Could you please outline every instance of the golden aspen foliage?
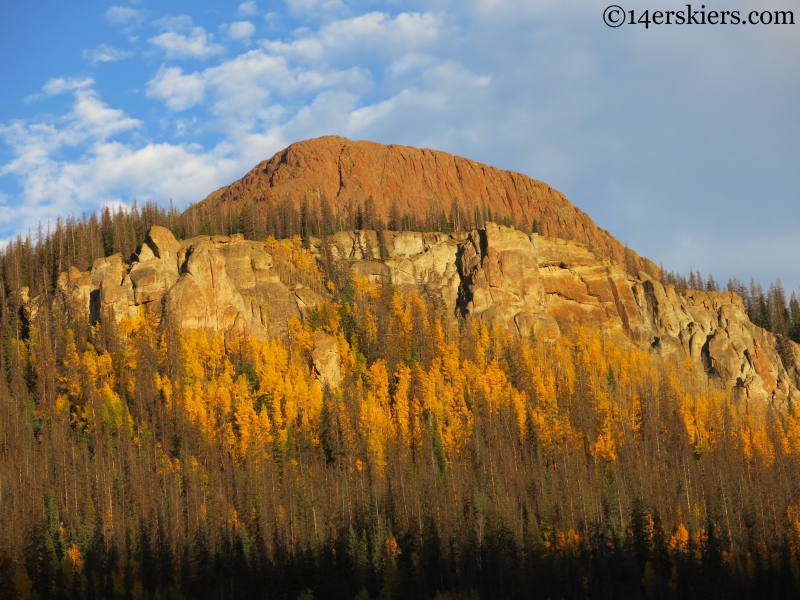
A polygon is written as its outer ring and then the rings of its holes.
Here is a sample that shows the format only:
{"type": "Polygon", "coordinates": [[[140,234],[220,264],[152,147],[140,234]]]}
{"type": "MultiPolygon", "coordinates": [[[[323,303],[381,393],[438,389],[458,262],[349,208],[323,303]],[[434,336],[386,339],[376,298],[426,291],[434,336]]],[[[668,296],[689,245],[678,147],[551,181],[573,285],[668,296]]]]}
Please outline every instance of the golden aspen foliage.
{"type": "Polygon", "coordinates": [[[482,368],[486,365],[487,353],[490,345],[490,341],[488,328],[485,322],[476,320],[471,323],[477,330],[477,336],[475,348],[475,361],[478,368],[482,368]]]}
{"type": "Polygon", "coordinates": [[[412,312],[407,302],[403,302],[403,300],[399,293],[395,291],[392,296],[391,305],[391,320],[389,328],[395,335],[400,344],[399,351],[400,356],[404,357],[409,356],[411,349],[413,326],[412,312]]]}
{"type": "Polygon", "coordinates": [[[76,574],[81,572],[83,569],[83,559],[82,554],[76,544],[72,544],[66,551],[66,558],[72,572],[76,574]]]}
{"type": "Polygon", "coordinates": [[[298,319],[296,315],[293,315],[288,322],[288,327],[290,334],[291,345],[293,357],[296,361],[307,361],[313,348],[313,342],[312,333],[309,328],[298,319]]]}
{"type": "Polygon", "coordinates": [[[688,552],[689,548],[689,532],[685,526],[681,521],[677,526],[669,542],[669,548],[674,552],[684,554],[688,552]]]}
{"type": "Polygon", "coordinates": [[[234,417],[238,439],[234,441],[234,451],[236,458],[240,461],[246,460],[259,440],[258,431],[260,426],[258,416],[255,411],[248,381],[244,376],[240,376],[236,379],[233,391],[234,417]]]}
{"type": "Polygon", "coordinates": [[[61,383],[64,388],[68,398],[75,403],[81,395],[82,391],[81,381],[79,376],[81,364],[81,359],[77,351],[73,329],[68,329],[66,335],[66,342],[63,374],[60,378],[61,383]]]}
{"type": "Polygon", "coordinates": [[[361,393],[365,394],[360,406],[359,421],[360,430],[366,434],[367,447],[370,459],[375,466],[379,474],[383,474],[386,464],[386,445],[393,434],[393,424],[391,412],[388,375],[384,360],[378,360],[371,365],[368,372],[366,389],[361,393]]]}
{"type": "Polygon", "coordinates": [[[796,411],[795,413],[788,416],[787,423],[786,437],[788,446],[792,454],[794,454],[800,461],[800,414],[796,411]]]}
{"type": "Polygon", "coordinates": [[[132,429],[133,423],[126,406],[122,400],[106,382],[101,390],[100,395],[102,399],[101,420],[103,426],[110,430],[115,431],[121,430],[124,425],[128,425],[132,429]]]}
{"type": "Polygon", "coordinates": [[[536,401],[529,408],[531,420],[535,428],[541,448],[546,451],[558,449],[569,440],[575,437],[570,420],[569,407],[569,399],[574,392],[575,380],[575,370],[569,345],[563,344],[550,345],[538,339],[533,346],[523,347],[521,352],[524,366],[536,401]]]}
{"type": "Polygon", "coordinates": [[[400,364],[395,374],[396,381],[395,392],[393,398],[393,417],[395,424],[394,429],[401,438],[410,446],[412,442],[411,437],[411,410],[410,399],[411,369],[405,364],[400,364]]]}
{"type": "MultiPolygon", "coordinates": [[[[441,440],[445,452],[461,452],[471,432],[473,416],[467,407],[464,397],[464,382],[461,375],[453,379],[443,369],[442,358],[435,358],[426,372],[420,365],[415,372],[421,393],[417,399],[417,418],[425,411],[430,415],[431,425],[441,440]]],[[[417,422],[418,427],[422,424],[417,422]]]]}
{"type": "Polygon", "coordinates": [[[154,381],[156,389],[161,395],[161,397],[168,411],[173,412],[173,397],[174,391],[173,384],[167,374],[161,375],[157,372],[154,375],[154,381]]]}

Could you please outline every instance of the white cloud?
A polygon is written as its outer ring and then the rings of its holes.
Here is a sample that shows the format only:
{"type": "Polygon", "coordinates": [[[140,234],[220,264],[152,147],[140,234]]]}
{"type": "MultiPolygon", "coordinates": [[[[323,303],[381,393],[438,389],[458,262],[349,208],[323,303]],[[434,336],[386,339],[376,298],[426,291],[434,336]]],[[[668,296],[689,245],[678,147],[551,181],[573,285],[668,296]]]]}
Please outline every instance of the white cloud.
{"type": "Polygon", "coordinates": [[[0,170],[0,174],[17,173],[38,161],[43,155],[68,146],[77,146],[89,140],[103,141],[118,134],[137,128],[141,125],[141,121],[126,116],[123,111],[111,108],[101,101],[95,92],[89,87],[92,83],[91,79],[75,80],[53,79],[42,88],[44,93],[50,95],[72,92],[75,100],[70,112],[63,117],[34,123],[17,120],[6,126],[0,126],[0,134],[16,153],[17,159],[3,166],[0,170]]]}
{"type": "Polygon", "coordinates": [[[395,60],[390,63],[389,69],[392,74],[397,76],[429,66],[435,61],[434,57],[425,54],[417,53],[408,53],[395,60]]]}
{"type": "Polygon", "coordinates": [[[203,77],[196,73],[185,75],[180,67],[162,67],[153,79],[147,83],[147,97],[162,99],[170,110],[178,111],[188,109],[202,101],[205,89],[205,82],[203,77]]]}
{"type": "Polygon", "coordinates": [[[225,51],[223,46],[213,42],[213,35],[208,33],[201,27],[195,27],[186,35],[173,31],[165,32],[148,40],[151,44],[163,50],[167,59],[194,58],[205,59],[225,51]]]}
{"type": "Polygon", "coordinates": [[[295,40],[288,42],[270,39],[261,43],[267,51],[300,60],[317,61],[321,60],[332,61],[339,59],[362,61],[373,61],[401,55],[431,45],[441,37],[441,24],[440,17],[430,13],[403,12],[393,17],[387,13],[373,12],[347,19],[335,20],[323,26],[317,31],[300,31],[295,40]]]}
{"type": "Polygon", "coordinates": [[[118,24],[122,25],[139,23],[142,19],[142,15],[141,11],[130,7],[118,6],[112,6],[107,11],[105,15],[108,21],[114,24],[118,24]]]}
{"type": "Polygon", "coordinates": [[[242,40],[248,40],[255,32],[255,26],[248,21],[238,21],[224,27],[228,36],[233,39],[242,40]]]}
{"type": "Polygon", "coordinates": [[[70,111],[65,116],[36,121],[17,120],[0,127],[0,136],[12,150],[15,158],[0,167],[0,176],[9,175],[15,176],[23,188],[22,197],[5,203],[6,223],[14,223],[17,229],[34,228],[39,220],[55,219],[58,215],[64,216],[89,204],[92,209],[98,207],[94,203],[103,196],[91,182],[91,178],[103,178],[103,174],[92,170],[101,166],[85,167],[98,148],[119,143],[109,139],[141,127],[141,122],[125,115],[123,111],[108,107],[89,86],[90,80],[50,80],[43,90],[44,94],[57,94],[71,91],[75,98],[70,111]],[[77,149],[83,156],[77,161],[57,158],[66,149],[77,149]]]}
{"type": "Polygon", "coordinates": [[[54,78],[49,80],[42,88],[43,93],[47,95],[56,95],[88,88],[94,84],[94,79],[88,78],[54,78]]]}
{"type": "Polygon", "coordinates": [[[226,128],[253,127],[252,118],[273,123],[276,114],[282,114],[282,109],[274,104],[280,99],[290,101],[333,87],[361,92],[371,87],[369,72],[359,69],[337,70],[331,69],[317,70],[292,67],[284,57],[270,55],[261,50],[251,50],[219,65],[188,74],[176,67],[162,68],[156,76],[148,82],[148,97],[162,99],[171,110],[183,110],[199,104],[211,92],[211,112],[224,121],[226,128]]]}
{"type": "Polygon", "coordinates": [[[153,21],[153,26],[163,31],[187,31],[193,27],[193,23],[192,19],[189,15],[181,14],[183,15],[171,16],[166,16],[153,21]]]}
{"type": "Polygon", "coordinates": [[[393,18],[387,13],[373,12],[350,19],[335,21],[323,27],[320,31],[320,36],[331,48],[346,42],[355,45],[367,43],[380,43],[390,45],[401,45],[405,48],[420,46],[435,40],[439,33],[440,22],[436,16],[430,13],[401,13],[393,18]]]}
{"type": "Polygon", "coordinates": [[[241,16],[255,16],[258,12],[257,6],[255,0],[249,0],[238,5],[237,14],[241,16]]]}
{"type": "Polygon", "coordinates": [[[192,119],[187,120],[183,119],[179,119],[175,121],[175,136],[179,138],[188,135],[192,129],[196,127],[198,123],[197,117],[193,117],[192,119]]]}
{"type": "Polygon", "coordinates": [[[127,51],[119,50],[105,44],[102,44],[92,50],[83,50],[83,58],[88,60],[93,64],[109,62],[113,62],[131,57],[134,53],[127,51]]]}

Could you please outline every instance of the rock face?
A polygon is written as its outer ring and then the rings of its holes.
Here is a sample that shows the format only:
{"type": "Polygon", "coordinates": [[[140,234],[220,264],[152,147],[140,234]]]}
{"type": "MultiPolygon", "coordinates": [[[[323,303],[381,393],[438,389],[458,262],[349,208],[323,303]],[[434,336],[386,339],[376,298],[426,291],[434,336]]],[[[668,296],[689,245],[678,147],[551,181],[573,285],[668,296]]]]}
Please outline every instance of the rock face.
{"type": "Polygon", "coordinates": [[[628,250],[606,231],[598,227],[587,214],[578,209],[562,194],[544,183],[521,174],[503,170],[440,151],[362,141],[352,141],[341,137],[327,136],[296,143],[257,165],[240,180],[215,192],[189,210],[212,212],[218,208],[240,210],[246,202],[255,202],[276,209],[283,202],[290,201],[298,211],[305,201],[315,210],[323,197],[337,216],[346,217],[345,211],[363,206],[369,198],[373,198],[376,215],[386,222],[394,209],[398,215],[409,215],[422,222],[430,214],[453,216],[453,230],[463,230],[476,226],[476,210],[480,215],[480,226],[484,220],[501,222],[509,217],[529,231],[535,222],[542,235],[581,242],[595,254],[631,266],[632,273],[643,269],[658,277],[659,267],[628,250]],[[453,209],[457,203],[458,215],[453,209]]]}
{"type": "Polygon", "coordinates": [[[460,296],[461,311],[465,314],[472,314],[490,322],[496,322],[506,327],[514,326],[522,333],[528,333],[532,326],[535,330],[543,328],[556,332],[558,326],[545,316],[546,299],[544,286],[539,272],[535,249],[529,237],[521,232],[488,223],[483,230],[472,232],[465,241],[459,256],[461,277],[460,296]]]}
{"type": "MultiPolygon", "coordinates": [[[[89,273],[79,271],[79,270],[72,266],[69,271],[60,273],[57,282],[58,289],[68,313],[73,315],[83,313],[88,315],[92,304],[92,297],[96,286],[89,273]]],[[[97,311],[95,306],[94,315],[97,311]]]]}
{"type": "Polygon", "coordinates": [[[179,277],[177,257],[179,245],[170,231],[162,227],[155,226],[151,228],[139,253],[138,260],[131,268],[129,274],[134,290],[134,303],[138,305],[144,305],[154,302],[158,302],[171,287],[175,284],[179,277]]]}
{"type": "Polygon", "coordinates": [[[774,335],[750,323],[739,295],[726,292],[709,293],[691,290],[681,293],[642,272],[634,278],[618,262],[597,256],[580,243],[524,233],[488,222],[483,230],[448,235],[406,232],[384,232],[385,258],[379,261],[377,233],[369,231],[347,232],[334,235],[334,255],[349,262],[355,273],[375,279],[388,278],[399,287],[423,285],[441,294],[450,314],[478,317],[494,325],[515,329],[521,335],[535,335],[551,340],[577,326],[590,327],[650,351],[680,359],[689,354],[696,371],[740,389],[748,397],[777,402],[800,398],[800,345],[786,341],[783,361],[774,335]]]}
{"type": "MultiPolygon", "coordinates": [[[[681,361],[688,354],[697,372],[739,389],[746,397],[779,403],[800,398],[800,346],[786,340],[779,353],[775,336],[749,322],[741,298],[733,293],[679,292],[642,272],[634,278],[618,262],[596,255],[577,242],[528,234],[489,222],[483,229],[453,234],[434,233],[355,231],[337,233],[328,239],[331,259],[374,281],[390,281],[400,289],[421,288],[440,295],[451,318],[470,317],[529,336],[550,340],[579,326],[590,327],[616,339],[681,361]]],[[[153,227],[132,264],[115,255],[96,261],[90,274],[72,270],[58,278],[64,306],[93,320],[112,319],[117,322],[142,310],[161,319],[162,325],[236,335],[254,334],[259,339],[286,334],[291,317],[304,318],[329,295],[321,285],[314,289],[300,283],[285,256],[301,249],[291,242],[269,243],[244,240],[242,236],[202,236],[178,243],[167,229],[153,227]]],[[[341,382],[336,338],[320,332],[315,333],[312,363],[321,382],[335,388],[341,382]]],[[[322,264],[324,251],[322,241],[314,239],[309,252],[322,264]]]]}
{"type": "Polygon", "coordinates": [[[299,283],[284,284],[265,243],[245,241],[242,236],[203,236],[179,243],[170,231],[162,227],[152,227],[135,259],[129,264],[118,254],[96,260],[90,273],[82,273],[74,269],[60,275],[58,282],[62,301],[73,313],[82,314],[91,321],[109,319],[118,322],[127,317],[134,317],[140,309],[159,318],[162,324],[187,329],[201,329],[211,332],[222,331],[228,333],[246,331],[260,338],[286,333],[290,317],[306,315],[310,308],[322,301],[322,296],[299,283]]]}
{"type": "Polygon", "coordinates": [[[312,360],[315,372],[322,384],[335,388],[341,383],[342,377],[339,361],[339,351],[336,338],[320,330],[316,332],[313,337],[313,343],[312,360]]]}

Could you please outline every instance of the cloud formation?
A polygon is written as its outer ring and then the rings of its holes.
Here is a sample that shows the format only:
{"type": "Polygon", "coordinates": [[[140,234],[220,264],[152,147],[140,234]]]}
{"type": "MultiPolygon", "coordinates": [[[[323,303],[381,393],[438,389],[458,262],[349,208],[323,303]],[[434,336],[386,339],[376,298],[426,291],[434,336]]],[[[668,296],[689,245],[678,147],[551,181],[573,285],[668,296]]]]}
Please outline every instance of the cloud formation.
{"type": "Polygon", "coordinates": [[[224,26],[224,29],[230,38],[238,40],[248,40],[252,37],[256,30],[255,26],[250,21],[240,21],[224,26]]]}
{"type": "Polygon", "coordinates": [[[120,25],[126,25],[140,22],[144,16],[141,11],[130,7],[116,6],[112,6],[106,11],[105,15],[109,22],[120,25]]]}
{"type": "Polygon", "coordinates": [[[438,17],[430,13],[412,13],[404,12],[394,16],[384,12],[371,12],[357,17],[332,21],[325,24],[316,31],[309,31],[290,41],[276,40],[264,40],[261,45],[268,51],[296,60],[334,62],[344,60],[360,62],[372,62],[389,57],[406,54],[410,51],[431,45],[439,38],[441,23],[438,17]]]}
{"type": "Polygon", "coordinates": [[[78,90],[89,88],[94,84],[94,79],[88,78],[55,78],[51,79],[43,86],[42,91],[45,95],[56,95],[78,90]]]}
{"type": "MultiPolygon", "coordinates": [[[[0,168],[0,176],[11,175],[16,177],[23,190],[23,202],[15,202],[5,199],[3,211],[15,228],[35,228],[40,220],[53,220],[59,215],[67,215],[80,207],[97,208],[104,189],[97,181],[105,176],[96,169],[104,154],[108,155],[108,149],[122,146],[120,142],[110,139],[141,127],[141,121],[127,116],[123,111],[111,108],[101,101],[92,88],[93,81],[89,79],[76,80],[53,79],[43,87],[43,94],[50,95],[70,93],[75,97],[70,111],[63,116],[32,122],[17,120],[0,127],[0,136],[13,151],[15,158],[0,168]],[[78,160],[63,157],[71,154],[70,150],[78,152],[78,160]]],[[[14,232],[4,227],[0,232],[0,239],[14,232]]]]}
{"type": "Polygon", "coordinates": [[[132,57],[133,53],[129,51],[125,51],[114,48],[106,44],[101,44],[95,48],[83,51],[83,58],[89,60],[92,64],[112,62],[132,57]]]}
{"type": "Polygon", "coordinates": [[[191,18],[185,15],[175,17],[160,19],[155,24],[166,30],[162,33],[149,39],[148,42],[157,48],[163,51],[166,59],[184,59],[188,58],[201,59],[207,59],[224,51],[224,46],[213,41],[213,34],[208,33],[203,27],[193,26],[191,18]]]}
{"type": "Polygon", "coordinates": [[[258,9],[255,0],[249,0],[238,5],[237,14],[240,16],[253,16],[258,14],[258,9]]]}
{"type": "Polygon", "coordinates": [[[180,67],[162,67],[152,80],[147,83],[147,96],[153,98],[164,100],[166,105],[170,110],[179,111],[189,109],[202,101],[205,89],[205,79],[196,73],[185,75],[180,67]]]}

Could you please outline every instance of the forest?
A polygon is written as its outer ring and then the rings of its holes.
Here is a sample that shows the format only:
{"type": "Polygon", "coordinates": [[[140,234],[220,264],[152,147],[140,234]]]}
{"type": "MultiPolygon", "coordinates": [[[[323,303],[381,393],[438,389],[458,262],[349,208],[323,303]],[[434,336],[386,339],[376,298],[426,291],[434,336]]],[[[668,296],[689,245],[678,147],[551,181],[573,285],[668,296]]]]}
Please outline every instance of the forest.
{"type": "MultiPolygon", "coordinates": [[[[580,327],[555,341],[520,337],[469,318],[449,319],[440,297],[424,289],[405,291],[350,275],[346,270],[309,259],[306,240],[353,227],[450,229],[460,222],[456,216],[434,214],[422,224],[398,215],[383,224],[366,204],[345,219],[284,206],[256,216],[247,205],[238,215],[179,213],[148,203],[141,208],[68,219],[8,244],[0,256],[0,595],[10,599],[279,598],[283,599],[676,598],[780,598],[800,595],[800,409],[756,403],[697,374],[689,359],[673,362],[580,327]],[[168,226],[178,236],[240,232],[251,238],[299,239],[279,254],[332,291],[332,299],[290,324],[288,336],[262,340],[160,328],[156,315],[143,313],[121,322],[91,323],[56,302],[57,275],[71,266],[86,270],[96,258],[119,252],[130,257],[153,224],[168,226]],[[343,381],[336,389],[321,385],[311,369],[312,336],[319,329],[337,338],[343,381]],[[39,308],[31,312],[19,291],[24,286],[39,308]]],[[[727,288],[742,295],[751,320],[782,338],[800,340],[800,305],[777,281],[767,289],[732,280],[727,288]]],[[[719,284],[691,271],[689,278],[664,273],[666,283],[712,290],[719,284]]]]}

